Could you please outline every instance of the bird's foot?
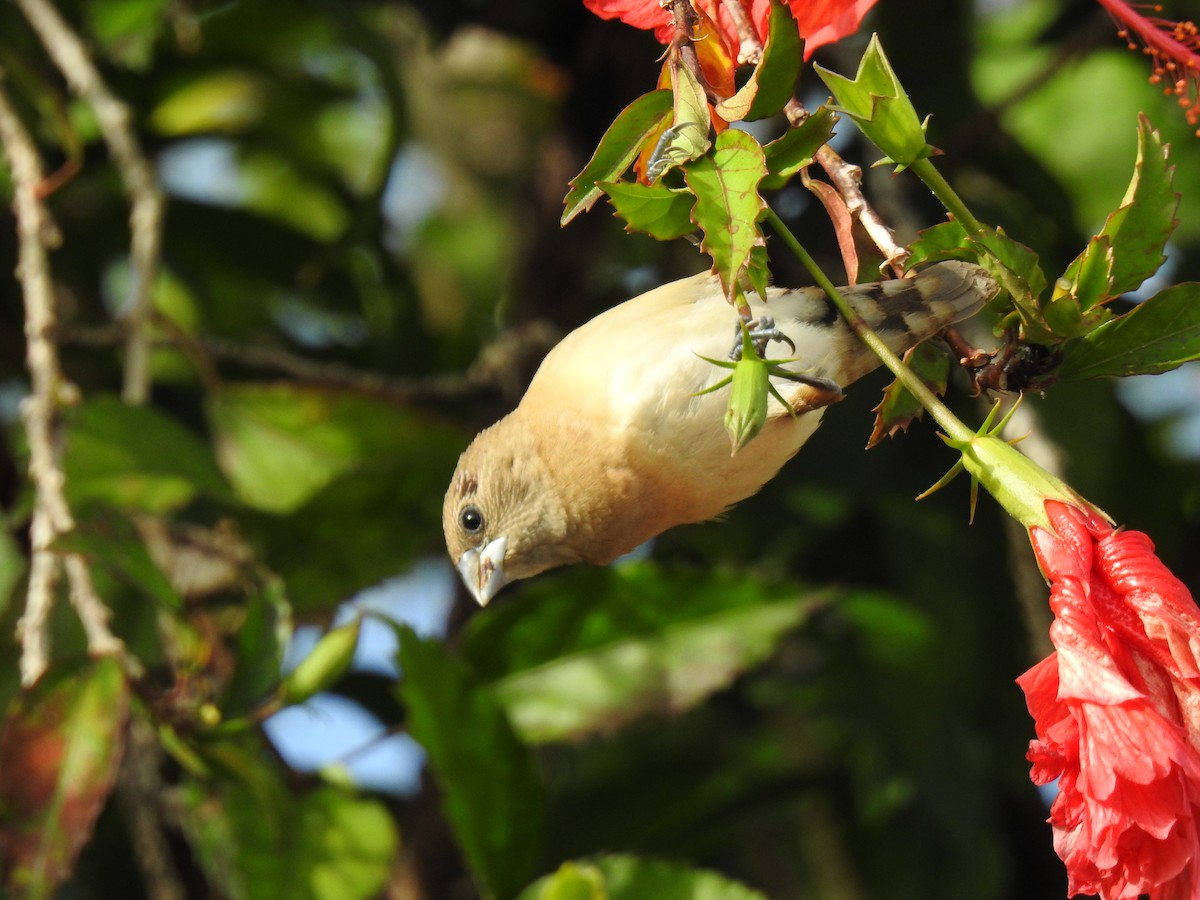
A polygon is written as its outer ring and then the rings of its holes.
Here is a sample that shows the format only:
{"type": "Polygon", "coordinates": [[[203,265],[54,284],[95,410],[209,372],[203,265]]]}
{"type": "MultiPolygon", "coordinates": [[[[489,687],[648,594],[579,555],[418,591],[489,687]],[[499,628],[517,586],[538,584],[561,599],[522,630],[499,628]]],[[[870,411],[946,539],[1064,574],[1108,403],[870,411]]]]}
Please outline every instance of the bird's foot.
{"type": "Polygon", "coordinates": [[[772,317],[768,316],[763,316],[758,318],[739,321],[735,329],[735,337],[733,346],[729,354],[730,359],[736,361],[741,359],[743,354],[743,339],[744,329],[759,356],[765,358],[767,345],[774,341],[786,343],[794,354],[796,348],[794,342],[785,334],[777,328],[772,317]]]}

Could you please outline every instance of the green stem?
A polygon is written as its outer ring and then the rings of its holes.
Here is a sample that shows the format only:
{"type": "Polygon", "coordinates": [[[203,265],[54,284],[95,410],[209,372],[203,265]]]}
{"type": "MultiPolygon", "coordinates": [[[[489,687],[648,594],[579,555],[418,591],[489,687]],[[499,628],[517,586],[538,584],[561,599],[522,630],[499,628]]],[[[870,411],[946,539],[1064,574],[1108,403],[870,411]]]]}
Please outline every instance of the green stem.
{"type": "Polygon", "coordinates": [[[1038,322],[1042,319],[1036,298],[1031,294],[1026,284],[1014,274],[1004,262],[994,254],[987,241],[988,232],[974,216],[963,201],[929,159],[915,160],[909,167],[921,179],[968,235],[978,240],[978,248],[994,257],[999,265],[988,267],[1021,312],[1024,319],[1029,322],[1038,322]]]}
{"type": "Polygon", "coordinates": [[[977,237],[984,237],[983,227],[954,190],[928,158],[915,160],[909,167],[919,177],[968,234],[977,237]]]}
{"type": "Polygon", "coordinates": [[[975,433],[958,419],[924,383],[884,342],[875,332],[871,330],[820,268],[812,257],[772,209],[768,207],[765,217],[779,236],[798,258],[847,322],[851,329],[913,395],[952,439],[969,441],[975,433]]]}

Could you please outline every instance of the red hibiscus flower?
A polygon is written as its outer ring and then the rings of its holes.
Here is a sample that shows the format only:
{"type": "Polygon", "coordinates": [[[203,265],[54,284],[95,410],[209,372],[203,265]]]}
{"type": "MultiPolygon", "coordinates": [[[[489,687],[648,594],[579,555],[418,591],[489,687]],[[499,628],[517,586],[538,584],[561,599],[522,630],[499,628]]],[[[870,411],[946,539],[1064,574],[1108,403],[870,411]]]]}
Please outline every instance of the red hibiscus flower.
{"type": "Polygon", "coordinates": [[[1145,893],[1153,900],[1190,900],[1200,896],[1200,669],[1200,612],[1187,589],[1160,563],[1146,534],[1113,529],[1099,514],[1051,499],[1044,505],[1051,527],[1031,526],[1030,534],[1040,564],[1051,585],[1050,603],[1056,618],[1049,633],[1057,651],[1018,679],[1035,722],[1037,739],[1030,744],[1031,778],[1041,785],[1058,779],[1058,793],[1051,810],[1055,847],[1068,871],[1070,893],[1095,893],[1105,900],[1134,900],[1145,893]]]}
{"type": "MultiPolygon", "coordinates": [[[[805,39],[805,59],[816,49],[854,33],[875,0],[786,0],[797,22],[800,35],[805,39]]],[[[664,44],[669,42],[674,31],[670,10],[663,8],[657,0],[584,0],[584,5],[595,14],[606,19],[616,18],[634,27],[655,30],[656,37],[664,44]]],[[[722,0],[693,0],[694,7],[716,23],[731,56],[737,57],[740,42],[732,17],[722,0]]],[[[760,41],[765,41],[771,0],[738,0],[746,15],[755,28],[760,41]]]]}

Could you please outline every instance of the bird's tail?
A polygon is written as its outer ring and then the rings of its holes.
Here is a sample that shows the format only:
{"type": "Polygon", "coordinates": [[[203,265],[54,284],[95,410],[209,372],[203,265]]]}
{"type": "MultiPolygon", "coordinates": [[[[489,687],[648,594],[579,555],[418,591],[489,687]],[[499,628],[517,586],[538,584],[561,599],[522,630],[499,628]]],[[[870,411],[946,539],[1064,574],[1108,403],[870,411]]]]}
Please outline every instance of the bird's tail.
{"type": "MultiPolygon", "coordinates": [[[[995,280],[980,266],[962,261],[946,261],[929,266],[912,278],[884,281],[840,289],[852,307],[870,328],[880,336],[895,353],[902,353],[921,341],[974,314],[997,295],[1000,289],[995,280]]],[[[820,349],[842,347],[830,355],[818,352],[811,361],[816,363],[824,356],[824,365],[817,363],[817,373],[830,377],[844,387],[878,366],[878,359],[853,334],[824,297],[820,294],[822,322],[817,323],[801,312],[797,323],[840,332],[835,340],[826,330],[820,349]]],[[[809,305],[808,316],[817,312],[809,305]]]]}

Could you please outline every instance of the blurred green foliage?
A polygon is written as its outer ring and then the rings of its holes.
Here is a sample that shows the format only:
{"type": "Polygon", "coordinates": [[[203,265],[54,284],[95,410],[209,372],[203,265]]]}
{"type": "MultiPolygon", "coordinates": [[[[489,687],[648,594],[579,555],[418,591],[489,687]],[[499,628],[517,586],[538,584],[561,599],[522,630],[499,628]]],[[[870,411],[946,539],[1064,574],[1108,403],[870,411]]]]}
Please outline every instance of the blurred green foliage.
{"type": "MultiPolygon", "coordinates": [[[[1023,755],[1032,729],[1013,679],[1044,652],[1045,607],[1017,600],[1032,557],[988,502],[969,526],[965,486],[912,502],[953,460],[926,426],[863,454],[883,377],[863,381],[769,489],[716,522],[667,533],[640,562],[551,573],[476,611],[459,595],[444,642],[402,633],[398,685],[349,676],[334,686],[423,743],[430,765],[420,794],[386,797],[349,782],[342,768],[297,773],[275,752],[260,726],[283,703],[281,663],[296,622],[326,625],[343,600],[441,553],[441,492],[469,435],[513,406],[551,334],[643,289],[704,266],[692,247],[625,233],[600,205],[560,230],[563,195],[617,112],[655,84],[659,48],[648,35],[591,17],[578,2],[468,3],[64,0],[57,5],[90,46],[169,191],[147,407],[122,405],[120,318],[130,283],[128,205],[90,109],[73,96],[13,4],[0,5],[4,83],[52,169],[74,171],[47,201],[64,234],[53,259],[64,367],[83,393],[61,422],[68,493],[80,526],[61,545],[88,558],[118,633],[146,668],[124,691],[107,667],[78,666],[85,641],[62,588],[53,624],[53,675],[69,724],[54,733],[67,745],[129,737],[113,797],[107,769],[59,786],[100,818],[61,896],[397,897],[594,898],[1060,898],[1066,886],[1023,755]],[[141,803],[159,833],[170,882],[147,878],[141,803]],[[99,688],[130,704],[129,722],[94,715],[99,688]]],[[[1169,247],[1173,281],[1200,274],[1200,149],[1173,103],[1161,97],[1095,5],[1054,0],[998,4],[881,0],[870,20],[943,155],[937,163],[980,216],[1038,251],[1048,272],[1062,271],[1121,198],[1133,164],[1138,110],[1172,143],[1182,222],[1169,247]]],[[[1122,521],[1150,533],[1184,582],[1200,585],[1198,449],[1170,441],[1172,422],[1197,406],[1194,384],[1166,419],[1121,405],[1110,382],[1072,383],[1028,399],[1075,487],[1122,521]]],[[[13,281],[0,285],[0,593],[0,697],[17,695],[15,627],[23,608],[31,495],[16,400],[26,391],[21,296],[13,281]]],[[[870,170],[866,190],[907,242],[943,216],[915,179],[870,170]]],[[[772,200],[832,273],[838,248],[821,207],[788,187],[772,200]]],[[[830,68],[852,72],[865,37],[819,54],[830,68]]],[[[17,246],[10,217],[0,229],[0,270],[13,271],[17,246]]],[[[49,815],[42,834],[57,853],[74,839],[49,815]]],[[[777,281],[801,283],[787,258],[772,259],[777,281]]],[[[825,99],[807,68],[798,90],[825,99]]],[[[851,132],[843,155],[868,152],[851,132]]],[[[958,393],[964,418],[980,411],[958,393]]]]}

